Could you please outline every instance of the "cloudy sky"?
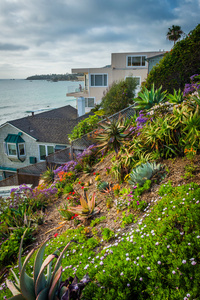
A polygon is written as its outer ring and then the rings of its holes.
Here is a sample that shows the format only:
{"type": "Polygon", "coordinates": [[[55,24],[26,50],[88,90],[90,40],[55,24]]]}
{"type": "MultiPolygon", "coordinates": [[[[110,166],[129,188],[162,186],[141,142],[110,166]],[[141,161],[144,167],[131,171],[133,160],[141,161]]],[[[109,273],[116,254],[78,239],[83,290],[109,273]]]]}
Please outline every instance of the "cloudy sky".
{"type": "Polygon", "coordinates": [[[166,39],[167,29],[173,25],[180,25],[182,29],[186,34],[197,26],[200,20],[200,0],[0,0],[0,79],[7,78],[25,78],[32,75],[39,74],[48,74],[55,73],[60,74],[71,73],[71,68],[88,67],[101,67],[111,63],[111,53],[116,52],[126,52],[160,50],[158,49],[170,50],[173,44],[166,39]]]}

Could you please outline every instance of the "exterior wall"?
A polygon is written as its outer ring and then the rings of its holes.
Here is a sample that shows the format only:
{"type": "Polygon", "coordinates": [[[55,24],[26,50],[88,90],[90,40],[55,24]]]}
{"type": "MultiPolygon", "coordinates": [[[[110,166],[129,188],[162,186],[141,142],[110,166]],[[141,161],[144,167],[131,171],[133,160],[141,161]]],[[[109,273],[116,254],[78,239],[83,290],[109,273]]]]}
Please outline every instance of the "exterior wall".
{"type": "MultiPolygon", "coordinates": [[[[88,96],[83,95],[81,96],[90,97],[95,97],[95,103],[100,103],[104,93],[109,86],[111,86],[113,82],[123,80],[129,76],[133,76],[140,77],[140,84],[147,79],[148,71],[148,61],[146,61],[145,66],[139,66],[131,67],[127,66],[127,56],[146,56],[147,59],[154,56],[159,55],[165,53],[162,51],[155,51],[151,52],[140,52],[118,53],[111,53],[111,66],[102,68],[96,68],[72,69],[72,73],[82,72],[86,75],[87,73],[90,79],[90,74],[108,74],[108,86],[106,87],[91,87],[89,81],[88,96]]],[[[85,112],[89,111],[87,108],[85,112]]]]}
{"type": "Polygon", "coordinates": [[[37,142],[36,140],[25,133],[23,133],[21,137],[22,137],[25,142],[25,152],[26,156],[24,161],[23,162],[19,161],[11,161],[7,156],[4,151],[4,141],[8,134],[17,134],[21,131],[16,128],[8,123],[0,127],[0,176],[2,176],[3,172],[1,169],[2,167],[11,168],[17,169],[25,167],[31,164],[29,158],[32,157],[36,157],[38,163],[39,161],[40,163],[39,150],[39,145],[46,145],[55,146],[58,144],[37,142]]]}

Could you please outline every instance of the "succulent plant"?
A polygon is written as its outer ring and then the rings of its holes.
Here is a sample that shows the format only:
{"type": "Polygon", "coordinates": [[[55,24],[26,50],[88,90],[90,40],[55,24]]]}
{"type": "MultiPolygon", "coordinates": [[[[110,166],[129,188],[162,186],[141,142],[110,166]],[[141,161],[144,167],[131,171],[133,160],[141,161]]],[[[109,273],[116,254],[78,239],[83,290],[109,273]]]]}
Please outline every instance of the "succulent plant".
{"type": "Polygon", "coordinates": [[[109,189],[110,184],[107,182],[104,181],[100,182],[97,186],[97,187],[100,192],[104,192],[108,189],[109,189]]]}
{"type": "Polygon", "coordinates": [[[161,164],[156,164],[155,162],[151,163],[147,162],[148,163],[142,164],[138,166],[134,169],[132,171],[130,174],[130,180],[127,182],[131,185],[134,185],[139,184],[141,187],[145,182],[145,181],[149,179],[157,172],[161,170],[161,164]]]}
{"type": "Polygon", "coordinates": [[[44,180],[45,183],[50,184],[54,182],[54,179],[55,175],[52,168],[47,167],[47,170],[41,175],[41,179],[44,180]]]}
{"type": "Polygon", "coordinates": [[[64,254],[71,243],[71,242],[75,242],[74,240],[70,241],[63,249],[59,256],[57,254],[58,250],[51,254],[43,261],[44,252],[48,239],[42,244],[37,253],[34,264],[33,278],[26,274],[26,267],[31,257],[35,251],[35,249],[32,249],[25,259],[23,265],[21,257],[22,253],[22,246],[24,238],[26,231],[23,236],[20,244],[19,255],[19,268],[20,274],[19,279],[16,274],[12,271],[17,283],[13,283],[7,280],[6,281],[7,286],[11,291],[13,295],[9,300],[58,300],[60,299],[65,300],[69,300],[72,295],[77,297],[72,299],[80,299],[80,295],[82,290],[85,286],[90,280],[87,273],[83,278],[78,284],[78,279],[75,275],[75,278],[69,277],[66,281],[62,282],[61,280],[62,270],[61,261],[64,254]],[[52,263],[55,258],[57,259],[53,271],[52,270],[52,263]],[[45,277],[44,271],[47,267],[47,272],[45,277]]]}
{"type": "Polygon", "coordinates": [[[95,194],[94,192],[90,200],[89,197],[88,198],[86,191],[84,197],[81,194],[80,199],[80,203],[82,204],[75,207],[70,207],[67,209],[69,213],[77,214],[81,217],[79,218],[89,218],[95,214],[99,213],[100,209],[97,207],[95,207],[95,194]]]}

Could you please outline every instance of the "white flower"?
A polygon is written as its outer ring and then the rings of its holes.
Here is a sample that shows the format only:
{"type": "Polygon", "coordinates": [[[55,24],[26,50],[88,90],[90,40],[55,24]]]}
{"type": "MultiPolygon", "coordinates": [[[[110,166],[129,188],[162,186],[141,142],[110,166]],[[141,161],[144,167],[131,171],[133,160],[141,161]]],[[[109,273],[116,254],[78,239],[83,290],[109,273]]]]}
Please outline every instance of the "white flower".
{"type": "Polygon", "coordinates": [[[172,273],[173,274],[177,273],[173,270],[172,273]]]}
{"type": "Polygon", "coordinates": [[[182,260],[182,263],[185,264],[186,264],[186,260],[182,260]]]}

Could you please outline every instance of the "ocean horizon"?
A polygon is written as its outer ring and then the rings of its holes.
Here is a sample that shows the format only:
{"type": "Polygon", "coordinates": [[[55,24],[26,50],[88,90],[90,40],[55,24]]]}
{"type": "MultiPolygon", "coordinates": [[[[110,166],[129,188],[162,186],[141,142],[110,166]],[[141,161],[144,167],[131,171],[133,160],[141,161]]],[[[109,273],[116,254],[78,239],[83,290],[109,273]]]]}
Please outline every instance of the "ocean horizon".
{"type": "Polygon", "coordinates": [[[66,94],[73,91],[80,86],[78,85],[80,84],[84,85],[82,81],[60,81],[56,82],[44,80],[40,80],[12,79],[0,79],[0,125],[4,124],[5,122],[25,117],[29,115],[33,112],[36,114],[45,111],[57,108],[64,106],[69,105],[76,107],[76,99],[73,97],[67,97],[66,94]]]}

